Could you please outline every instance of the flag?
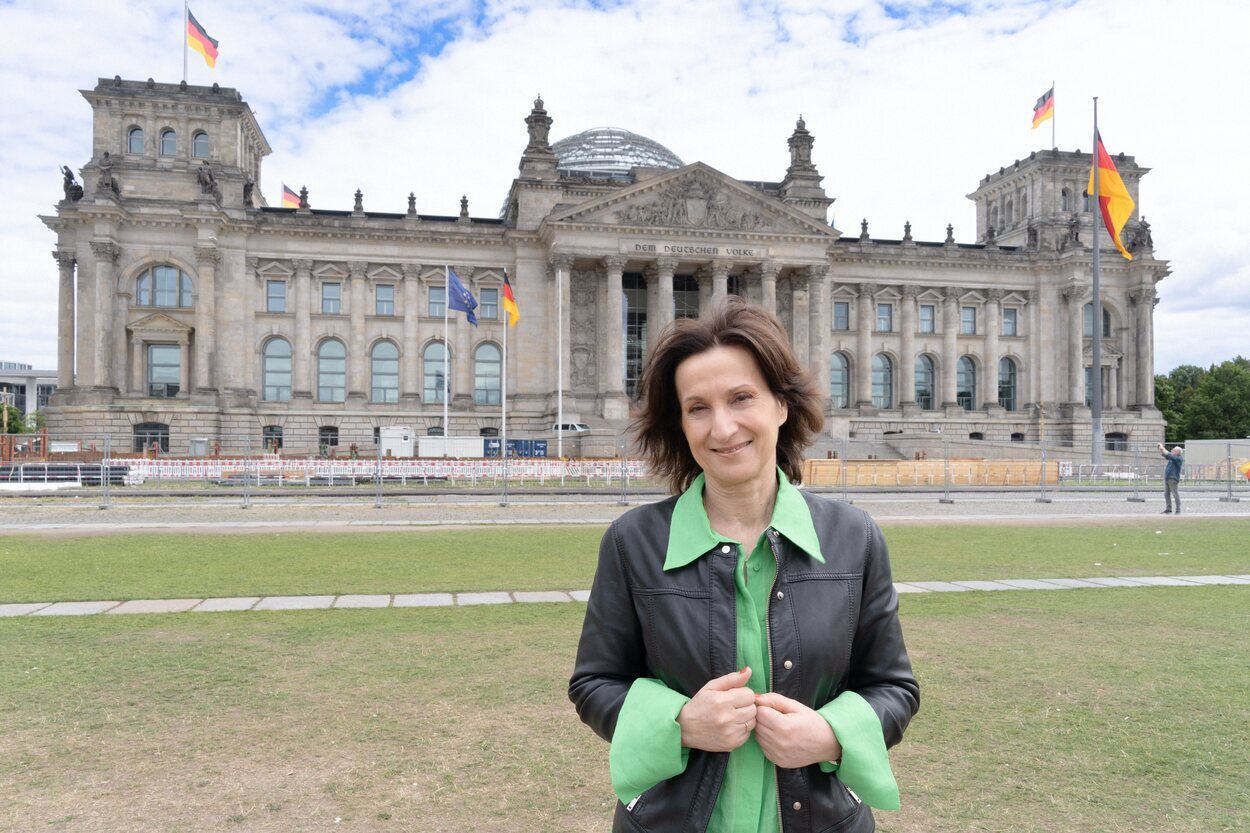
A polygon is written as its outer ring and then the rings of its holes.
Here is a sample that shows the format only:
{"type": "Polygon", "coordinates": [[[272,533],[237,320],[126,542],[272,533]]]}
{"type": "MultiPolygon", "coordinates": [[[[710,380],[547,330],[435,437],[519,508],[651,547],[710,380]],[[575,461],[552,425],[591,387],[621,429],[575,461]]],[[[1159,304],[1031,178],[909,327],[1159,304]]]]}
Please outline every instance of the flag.
{"type": "Polygon", "coordinates": [[[1250,462],[1246,462],[1239,467],[1239,471],[1250,481],[1250,462]]]}
{"type": "Polygon", "coordinates": [[[1045,121],[1053,117],[1054,113],[1054,89],[1052,85],[1052,88],[1042,95],[1037,101],[1035,105],[1032,124],[1032,128],[1035,128],[1045,121]]]}
{"type": "Polygon", "coordinates": [[[214,69],[218,53],[218,41],[210,37],[188,9],[187,14],[187,40],[189,45],[203,56],[208,66],[214,69]]]}
{"type": "Polygon", "coordinates": [[[454,271],[449,266],[447,270],[448,290],[447,296],[448,309],[465,312],[468,322],[474,326],[478,324],[474,311],[478,304],[472,295],[463,285],[454,271]]]}
{"type": "Polygon", "coordinates": [[[282,188],[282,208],[298,208],[300,204],[300,200],[299,195],[283,183],[282,188]]]}
{"type": "Polygon", "coordinates": [[[507,272],[504,269],[503,306],[508,318],[508,322],[509,326],[514,326],[520,317],[519,310],[507,272]]]}
{"type": "Polygon", "coordinates": [[[1094,159],[1087,186],[1087,193],[1094,195],[1094,172],[1093,165],[1097,165],[1099,178],[1097,199],[1099,211],[1104,224],[1116,247],[1125,259],[1132,260],[1132,256],[1128,252],[1121,241],[1120,234],[1134,209],[1135,204],[1118,172],[1101,139],[1100,134],[1096,132],[1094,159]]]}

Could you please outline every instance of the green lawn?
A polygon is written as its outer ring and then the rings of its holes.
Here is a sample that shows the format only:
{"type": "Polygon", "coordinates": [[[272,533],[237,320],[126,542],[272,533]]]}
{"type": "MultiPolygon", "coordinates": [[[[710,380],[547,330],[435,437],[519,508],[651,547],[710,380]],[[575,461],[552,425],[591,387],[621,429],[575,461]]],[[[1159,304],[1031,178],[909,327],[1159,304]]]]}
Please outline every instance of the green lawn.
{"type": "MultiPolygon", "coordinates": [[[[602,530],[587,526],[482,530],[230,535],[146,534],[56,538],[27,536],[0,537],[0,603],[31,601],[365,593],[450,592],[490,590],[589,589],[602,530]]],[[[1250,573],[1250,520],[1195,520],[1173,518],[1106,525],[1050,526],[965,525],[886,526],[895,576],[900,581],[1012,578],[1250,573]]]]}

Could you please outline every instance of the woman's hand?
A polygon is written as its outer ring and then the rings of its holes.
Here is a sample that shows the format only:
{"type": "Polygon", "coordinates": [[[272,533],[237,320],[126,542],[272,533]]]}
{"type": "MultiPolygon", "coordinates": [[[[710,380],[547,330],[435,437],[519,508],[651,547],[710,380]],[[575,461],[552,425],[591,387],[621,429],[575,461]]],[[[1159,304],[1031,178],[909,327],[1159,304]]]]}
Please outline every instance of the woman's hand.
{"type": "Polygon", "coordinates": [[[681,730],[681,742],[684,747],[714,752],[728,752],[743,745],[756,725],[755,693],[745,686],[751,675],[751,668],[746,668],[709,681],[683,707],[677,717],[681,730]]]}
{"type": "Polygon", "coordinates": [[[817,763],[839,761],[842,754],[841,745],[828,722],[814,710],[799,702],[776,693],[756,695],[756,738],[766,757],[781,768],[797,768],[817,763]]]}

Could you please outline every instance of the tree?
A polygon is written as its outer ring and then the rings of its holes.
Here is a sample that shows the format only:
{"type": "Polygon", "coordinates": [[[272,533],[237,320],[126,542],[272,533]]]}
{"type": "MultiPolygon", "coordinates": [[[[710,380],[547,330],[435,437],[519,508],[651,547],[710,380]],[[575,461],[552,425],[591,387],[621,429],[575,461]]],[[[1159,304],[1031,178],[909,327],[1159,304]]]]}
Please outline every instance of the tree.
{"type": "Polygon", "coordinates": [[[1250,360],[1240,356],[1213,367],[1201,377],[1184,407],[1184,421],[1187,437],[1195,439],[1230,439],[1250,436],[1250,360]]]}
{"type": "Polygon", "coordinates": [[[26,433],[29,429],[26,423],[24,414],[18,409],[11,405],[5,404],[1,406],[4,412],[0,416],[0,432],[13,434],[22,433],[26,433]],[[7,429],[3,428],[7,424],[7,429]]]}
{"type": "Polygon", "coordinates": [[[1165,376],[1155,375],[1155,404],[1160,409],[1167,424],[1166,439],[1168,443],[1181,443],[1188,434],[1186,419],[1186,408],[1195,391],[1208,372],[1194,365],[1182,365],[1175,368],[1165,376]]]}

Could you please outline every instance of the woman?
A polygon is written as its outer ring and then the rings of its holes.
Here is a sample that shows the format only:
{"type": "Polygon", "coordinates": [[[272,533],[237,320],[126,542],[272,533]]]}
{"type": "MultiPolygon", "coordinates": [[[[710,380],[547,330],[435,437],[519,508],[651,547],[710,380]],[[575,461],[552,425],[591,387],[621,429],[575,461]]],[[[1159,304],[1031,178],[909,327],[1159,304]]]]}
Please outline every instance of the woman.
{"type": "Polygon", "coordinates": [[[611,744],[609,758],[617,804],[613,831],[762,831],[863,833],[876,827],[868,805],[896,810],[899,794],[886,755],[918,708],[919,692],[903,643],[885,543],[876,525],[862,511],[799,491],[802,451],[822,425],[819,395],[796,361],[777,318],[732,296],[704,318],[678,320],[664,331],[643,372],[634,429],[655,473],[667,481],[675,497],[632,510],[612,524],[603,539],[569,692],[581,718],[611,744]]]}

